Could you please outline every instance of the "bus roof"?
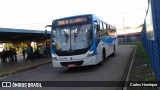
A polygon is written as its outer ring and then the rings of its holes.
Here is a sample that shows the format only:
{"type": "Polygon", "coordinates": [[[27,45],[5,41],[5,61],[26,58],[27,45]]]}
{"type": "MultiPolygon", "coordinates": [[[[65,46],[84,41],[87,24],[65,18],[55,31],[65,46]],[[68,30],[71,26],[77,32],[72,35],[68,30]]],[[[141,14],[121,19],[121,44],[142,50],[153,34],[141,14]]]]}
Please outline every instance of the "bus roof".
{"type": "Polygon", "coordinates": [[[53,20],[53,21],[66,19],[67,18],[72,18],[84,16],[90,16],[97,17],[93,14],[84,14],[80,15],[77,15],[65,17],[53,20]]]}
{"type": "MultiPolygon", "coordinates": [[[[74,18],[84,16],[91,16],[96,19],[97,19],[102,22],[104,22],[104,21],[95,15],[93,14],[83,14],[81,15],[77,15],[65,17],[57,19],[54,19],[52,23],[55,21],[61,20],[69,18],[74,18]]],[[[105,22],[107,24],[113,27],[116,27],[114,26],[109,24],[105,22]]]]}

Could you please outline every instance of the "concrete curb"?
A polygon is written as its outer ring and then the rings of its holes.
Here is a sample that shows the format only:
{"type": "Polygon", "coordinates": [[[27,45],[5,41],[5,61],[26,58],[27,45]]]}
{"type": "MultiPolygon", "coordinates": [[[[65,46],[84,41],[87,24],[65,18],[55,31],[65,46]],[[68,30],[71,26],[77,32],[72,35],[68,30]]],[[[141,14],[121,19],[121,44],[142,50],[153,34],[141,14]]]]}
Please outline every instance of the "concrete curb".
{"type": "MultiPolygon", "coordinates": [[[[131,60],[128,72],[127,71],[127,76],[125,82],[130,81],[129,80],[129,79],[131,68],[133,64],[134,58],[137,50],[137,46],[136,46],[132,57],[131,60]]],[[[128,84],[126,83],[125,83],[123,89],[121,90],[127,90],[127,87],[124,87],[128,84]]]]}

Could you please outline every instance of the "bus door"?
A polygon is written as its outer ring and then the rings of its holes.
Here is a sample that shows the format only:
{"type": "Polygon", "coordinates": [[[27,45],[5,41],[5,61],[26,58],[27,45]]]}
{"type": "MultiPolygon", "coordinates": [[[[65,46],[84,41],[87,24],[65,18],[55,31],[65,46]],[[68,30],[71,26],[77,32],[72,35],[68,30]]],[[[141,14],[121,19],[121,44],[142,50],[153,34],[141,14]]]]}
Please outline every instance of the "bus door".
{"type": "Polygon", "coordinates": [[[100,43],[101,45],[100,40],[100,36],[101,38],[100,33],[100,26],[99,25],[95,25],[96,39],[96,45],[97,57],[96,55],[97,63],[99,63],[102,59],[102,53],[101,46],[100,43]]]}

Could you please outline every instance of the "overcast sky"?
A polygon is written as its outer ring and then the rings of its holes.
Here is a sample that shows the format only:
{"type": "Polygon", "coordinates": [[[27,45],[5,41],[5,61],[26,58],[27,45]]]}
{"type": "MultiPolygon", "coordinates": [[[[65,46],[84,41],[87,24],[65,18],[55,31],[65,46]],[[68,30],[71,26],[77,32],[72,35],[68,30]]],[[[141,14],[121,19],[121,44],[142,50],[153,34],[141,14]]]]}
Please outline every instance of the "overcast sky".
{"type": "Polygon", "coordinates": [[[123,17],[125,18],[124,23],[126,27],[133,27],[142,24],[143,22],[147,7],[148,1],[149,0],[0,0],[0,27],[9,28],[29,29],[40,30],[44,30],[45,25],[50,24],[51,24],[52,20],[63,17],[76,15],[85,14],[89,14],[91,13],[96,15],[108,23],[114,25],[118,28],[122,28],[123,26],[123,17]]]}

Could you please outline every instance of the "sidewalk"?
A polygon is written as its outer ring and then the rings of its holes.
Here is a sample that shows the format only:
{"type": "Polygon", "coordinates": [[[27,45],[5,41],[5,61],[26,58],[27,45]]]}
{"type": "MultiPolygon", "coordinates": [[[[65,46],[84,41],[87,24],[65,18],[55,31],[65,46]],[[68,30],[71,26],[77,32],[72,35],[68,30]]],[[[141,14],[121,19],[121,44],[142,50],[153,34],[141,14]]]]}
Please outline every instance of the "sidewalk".
{"type": "Polygon", "coordinates": [[[36,58],[32,61],[30,60],[26,61],[22,59],[24,58],[22,56],[18,56],[17,58],[17,62],[11,62],[9,61],[5,62],[1,62],[0,60],[0,78],[3,77],[8,76],[8,75],[23,71],[30,69],[35,68],[41,65],[51,63],[51,58],[44,58],[46,57],[40,58],[36,58]]]}

